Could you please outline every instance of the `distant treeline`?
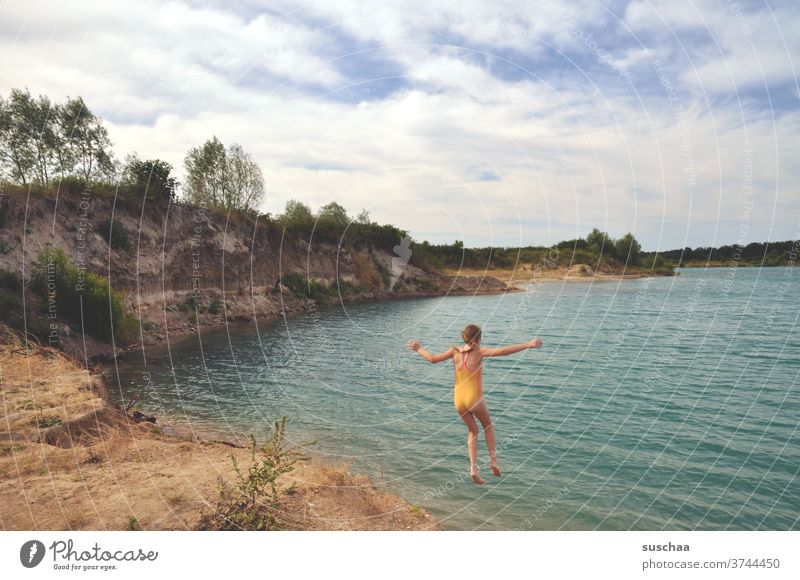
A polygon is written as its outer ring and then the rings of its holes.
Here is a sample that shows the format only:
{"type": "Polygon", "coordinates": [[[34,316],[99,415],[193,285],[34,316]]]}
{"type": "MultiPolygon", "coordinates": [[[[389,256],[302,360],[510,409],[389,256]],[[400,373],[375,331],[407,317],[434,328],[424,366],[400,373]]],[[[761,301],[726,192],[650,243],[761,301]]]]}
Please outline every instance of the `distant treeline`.
{"type": "Polygon", "coordinates": [[[550,269],[557,267],[568,267],[578,264],[586,264],[599,271],[618,272],[625,270],[648,270],[662,274],[672,273],[673,266],[660,256],[652,256],[642,253],[640,244],[632,234],[628,233],[617,239],[595,228],[586,237],[563,241],[551,246],[465,248],[461,240],[451,244],[435,245],[424,242],[413,246],[412,263],[431,266],[438,269],[511,269],[529,266],[533,268],[550,269]]]}
{"type": "Polygon", "coordinates": [[[642,255],[647,259],[657,255],[677,265],[700,265],[710,262],[742,262],[753,265],[774,266],[785,265],[790,259],[796,260],[799,247],[798,241],[787,240],[778,242],[753,242],[744,246],[736,245],[725,245],[718,247],[701,247],[693,248],[689,247],[660,252],[649,252],[642,255]]]}

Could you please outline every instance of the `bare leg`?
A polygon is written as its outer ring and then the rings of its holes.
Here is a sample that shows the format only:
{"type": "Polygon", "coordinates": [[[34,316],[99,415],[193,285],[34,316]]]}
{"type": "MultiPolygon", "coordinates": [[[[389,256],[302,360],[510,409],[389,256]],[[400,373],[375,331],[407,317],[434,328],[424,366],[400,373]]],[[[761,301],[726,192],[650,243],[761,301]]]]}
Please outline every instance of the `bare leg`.
{"type": "Polygon", "coordinates": [[[485,482],[480,476],[478,472],[477,455],[477,442],[479,429],[472,412],[467,411],[459,414],[468,427],[468,449],[470,461],[470,474],[474,482],[478,484],[484,484],[485,482]]]}
{"type": "Polygon", "coordinates": [[[500,476],[501,474],[496,457],[496,444],[494,431],[487,404],[483,398],[472,408],[472,413],[476,416],[483,426],[490,459],[490,466],[495,476],[500,476]]]}

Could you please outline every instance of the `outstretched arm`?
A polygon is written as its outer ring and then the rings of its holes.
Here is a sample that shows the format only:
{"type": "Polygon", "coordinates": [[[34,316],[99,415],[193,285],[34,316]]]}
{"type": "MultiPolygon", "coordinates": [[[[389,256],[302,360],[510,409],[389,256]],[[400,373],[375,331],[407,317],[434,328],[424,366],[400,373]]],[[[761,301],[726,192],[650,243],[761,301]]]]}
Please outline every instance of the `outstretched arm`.
{"type": "Polygon", "coordinates": [[[453,357],[453,349],[452,347],[445,352],[435,355],[424,349],[419,341],[413,339],[408,342],[408,348],[415,351],[428,361],[432,363],[438,363],[453,357]]]}
{"type": "Polygon", "coordinates": [[[509,346],[494,348],[481,348],[480,351],[482,357],[489,357],[510,355],[530,348],[539,348],[542,344],[542,340],[535,338],[528,342],[510,345],[509,346]]]}

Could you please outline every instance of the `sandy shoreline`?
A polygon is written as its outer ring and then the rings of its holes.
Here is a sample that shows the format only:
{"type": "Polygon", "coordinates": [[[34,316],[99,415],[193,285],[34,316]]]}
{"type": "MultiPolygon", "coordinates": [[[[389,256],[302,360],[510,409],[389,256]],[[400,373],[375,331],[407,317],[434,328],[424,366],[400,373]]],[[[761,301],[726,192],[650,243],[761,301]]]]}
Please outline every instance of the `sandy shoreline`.
{"type": "Polygon", "coordinates": [[[651,277],[662,277],[666,275],[650,272],[636,272],[623,274],[600,272],[595,271],[590,267],[583,264],[579,264],[569,268],[561,267],[535,270],[528,265],[513,269],[465,269],[444,271],[450,275],[473,276],[485,276],[495,278],[518,291],[524,291],[533,286],[543,283],[601,282],[639,279],[651,277]]]}
{"type": "MultiPolygon", "coordinates": [[[[3,430],[0,434],[0,523],[5,530],[196,530],[202,513],[209,512],[219,496],[219,478],[230,483],[235,477],[231,456],[246,466],[251,458],[251,449],[217,441],[213,434],[178,428],[169,436],[160,424],[134,420],[132,415],[108,405],[103,380],[95,373],[83,369],[63,353],[46,347],[25,348],[3,327],[0,357],[3,430]]],[[[412,505],[396,495],[379,490],[370,479],[347,472],[346,466],[325,464],[319,457],[298,464],[293,472],[282,476],[281,509],[286,528],[302,530],[385,530],[438,529],[438,523],[421,507],[412,505]]]]}

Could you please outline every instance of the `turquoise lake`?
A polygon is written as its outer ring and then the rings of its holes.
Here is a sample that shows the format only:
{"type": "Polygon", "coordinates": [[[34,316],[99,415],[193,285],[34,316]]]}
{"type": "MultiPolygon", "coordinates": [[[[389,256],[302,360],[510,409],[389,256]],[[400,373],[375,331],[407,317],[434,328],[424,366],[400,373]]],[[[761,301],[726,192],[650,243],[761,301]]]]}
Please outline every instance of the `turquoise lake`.
{"type": "Polygon", "coordinates": [[[800,529],[800,394],[797,387],[800,370],[800,272],[785,268],[682,269],[679,276],[617,281],[550,281],[530,286],[528,292],[489,296],[454,296],[341,305],[322,308],[288,320],[223,329],[130,355],[109,382],[110,398],[127,401],[138,394],[139,407],[202,430],[251,434],[263,441],[275,420],[285,414],[292,439],[317,439],[314,449],[334,462],[349,462],[352,471],[370,476],[377,486],[427,508],[446,529],[612,530],[779,530],[800,529]],[[405,347],[408,338],[417,338],[433,353],[458,342],[460,331],[468,322],[482,326],[484,347],[542,338],[543,348],[485,360],[484,392],[495,423],[502,477],[492,479],[482,433],[478,450],[485,487],[468,480],[467,430],[452,406],[453,368],[450,361],[433,366],[405,347]]]}

